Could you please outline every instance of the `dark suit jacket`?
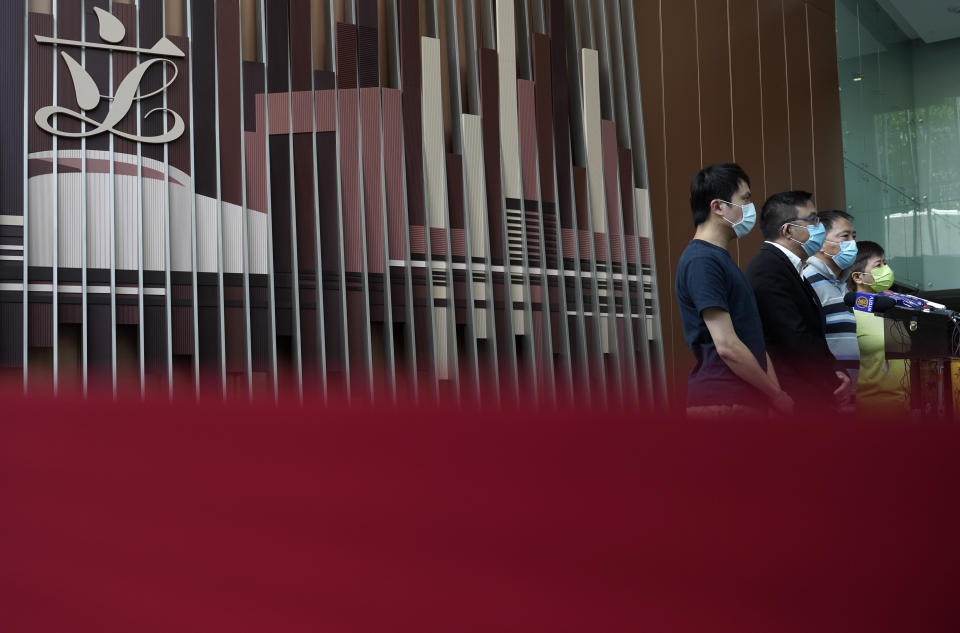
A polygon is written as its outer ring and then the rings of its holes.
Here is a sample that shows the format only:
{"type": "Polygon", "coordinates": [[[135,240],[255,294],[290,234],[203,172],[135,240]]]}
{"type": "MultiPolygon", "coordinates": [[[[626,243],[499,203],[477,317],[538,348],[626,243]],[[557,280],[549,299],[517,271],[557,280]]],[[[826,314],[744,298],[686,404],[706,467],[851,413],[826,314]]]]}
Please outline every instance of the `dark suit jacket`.
{"type": "Polygon", "coordinates": [[[754,290],[764,331],[765,344],[776,371],[781,387],[800,405],[804,399],[813,398],[812,403],[821,406],[832,406],[832,393],[839,385],[839,380],[835,374],[836,362],[828,347],[825,335],[825,323],[821,304],[814,290],[799,274],[785,254],[772,244],[764,243],[745,271],[746,276],[754,290]]]}

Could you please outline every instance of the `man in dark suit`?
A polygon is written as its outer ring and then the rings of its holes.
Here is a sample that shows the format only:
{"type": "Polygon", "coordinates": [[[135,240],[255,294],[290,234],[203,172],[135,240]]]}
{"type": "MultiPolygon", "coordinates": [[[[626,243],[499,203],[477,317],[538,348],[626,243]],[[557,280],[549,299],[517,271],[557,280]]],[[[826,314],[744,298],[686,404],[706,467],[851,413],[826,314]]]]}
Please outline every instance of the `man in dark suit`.
{"type": "Polygon", "coordinates": [[[826,341],[825,324],[820,302],[812,288],[800,274],[806,260],[822,248],[825,231],[818,218],[811,194],[803,191],[790,191],[773,195],[765,202],[760,215],[760,227],[765,240],[760,251],[747,266],[746,277],[754,290],[763,327],[766,348],[777,369],[782,388],[798,403],[821,407],[844,402],[850,397],[851,383],[847,373],[840,371],[826,341]]]}

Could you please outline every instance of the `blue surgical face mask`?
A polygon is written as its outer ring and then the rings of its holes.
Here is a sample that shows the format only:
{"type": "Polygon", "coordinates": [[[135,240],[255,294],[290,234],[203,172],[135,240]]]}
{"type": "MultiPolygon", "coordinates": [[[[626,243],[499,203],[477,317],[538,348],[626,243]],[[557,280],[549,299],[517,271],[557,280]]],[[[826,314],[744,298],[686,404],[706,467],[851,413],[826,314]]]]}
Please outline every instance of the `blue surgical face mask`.
{"type": "Polygon", "coordinates": [[[750,232],[755,225],[757,216],[754,204],[750,203],[743,205],[739,205],[735,203],[724,201],[720,201],[728,204],[740,207],[742,214],[741,220],[737,222],[732,222],[724,216],[720,216],[729,223],[730,223],[735,232],[737,238],[741,238],[750,232]]]}
{"type": "Polygon", "coordinates": [[[834,263],[842,270],[851,266],[856,259],[858,252],[856,241],[851,240],[839,242],[829,242],[832,244],[839,244],[840,250],[837,254],[830,256],[834,263]]]}
{"type": "MultiPolygon", "coordinates": [[[[821,222],[815,225],[803,227],[807,229],[808,233],[808,237],[806,241],[802,242],[793,238],[788,236],[793,241],[800,243],[807,256],[811,256],[820,251],[823,246],[826,230],[821,222]]],[[[801,226],[791,223],[787,223],[793,226],[801,226]]]]}

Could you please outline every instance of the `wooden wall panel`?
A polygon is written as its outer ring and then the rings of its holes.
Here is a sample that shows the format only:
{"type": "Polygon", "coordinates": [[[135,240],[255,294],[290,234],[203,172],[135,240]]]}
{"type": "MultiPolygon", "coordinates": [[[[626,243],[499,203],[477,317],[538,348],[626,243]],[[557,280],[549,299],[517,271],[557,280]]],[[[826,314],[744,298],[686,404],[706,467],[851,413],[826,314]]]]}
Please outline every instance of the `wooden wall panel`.
{"type": "Polygon", "coordinates": [[[841,114],[837,73],[837,61],[835,21],[831,3],[829,12],[816,8],[824,3],[807,3],[807,20],[810,68],[812,112],[814,134],[815,192],[819,208],[845,208],[845,197],[843,174],[843,160],[841,114]]]}
{"type": "MultiPolygon", "coordinates": [[[[729,14],[736,17],[729,22],[731,79],[733,160],[740,164],[751,178],[751,191],[756,205],[762,204],[766,194],[765,181],[765,160],[763,128],[763,108],[758,79],[760,75],[761,64],[757,31],[757,0],[729,0],[729,14]]],[[[762,240],[759,231],[755,230],[743,239],[738,241],[736,254],[741,267],[745,267],[753,253],[757,251],[762,240]]]]}
{"type": "Polygon", "coordinates": [[[809,45],[807,34],[805,3],[801,0],[783,0],[787,73],[786,72],[789,121],[790,143],[791,189],[799,189],[813,192],[815,188],[814,171],[814,154],[810,88],[809,45]]]}
{"type": "MultiPolygon", "coordinates": [[[[686,377],[693,360],[683,340],[673,289],[676,264],[693,231],[689,201],[689,182],[696,170],[713,162],[733,160],[741,164],[752,179],[753,198],[759,209],[768,194],[796,187],[812,191],[820,208],[843,207],[842,154],[833,1],[827,0],[634,0],[647,168],[663,326],[663,343],[669,391],[677,401],[684,397],[686,377]]],[[[733,254],[744,267],[756,253],[762,240],[758,229],[736,244],[733,254]]]]}
{"type": "Polygon", "coordinates": [[[729,161],[733,153],[732,106],[732,89],[730,61],[730,34],[727,21],[727,0],[696,0],[698,35],[695,39],[698,56],[698,70],[700,81],[701,163],[706,165],[722,161],[729,161]]]}
{"type": "Polygon", "coordinates": [[[789,101],[787,91],[785,39],[782,6],[780,1],[765,0],[759,3],[759,35],[761,62],[761,72],[758,83],[760,88],[763,107],[763,123],[765,158],[765,187],[768,194],[791,189],[791,142],[789,124],[789,101]]]}
{"type": "MultiPolygon", "coordinates": [[[[656,236],[657,251],[661,258],[666,254],[671,260],[669,275],[665,280],[661,277],[660,288],[672,288],[674,264],[687,244],[693,232],[688,193],[691,175],[701,167],[700,128],[698,101],[700,97],[699,86],[690,79],[698,77],[698,64],[696,47],[690,46],[689,35],[690,25],[695,22],[696,9],[694,0],[678,0],[666,7],[662,17],[663,59],[663,89],[665,150],[662,150],[667,167],[665,180],[667,191],[665,211],[672,230],[665,236],[656,236]]],[[[674,352],[683,360],[679,372],[673,379],[681,387],[691,360],[682,336],[675,300],[670,296],[671,318],[665,320],[676,325],[664,333],[664,338],[672,338],[674,352]]],[[[658,271],[668,267],[660,265],[658,271]]]]}
{"type": "MultiPolygon", "coordinates": [[[[673,266],[680,253],[673,254],[669,240],[671,226],[667,213],[667,165],[665,154],[663,88],[663,74],[660,25],[661,21],[660,3],[655,0],[635,0],[636,36],[638,51],[638,71],[641,90],[648,186],[651,206],[651,221],[657,240],[657,253],[662,263],[656,270],[658,286],[662,289],[660,300],[664,329],[661,343],[664,355],[668,387],[672,387],[675,382],[676,361],[685,353],[685,346],[676,344],[676,304],[672,294],[673,282],[673,266]]],[[[678,230],[684,230],[683,218],[677,218],[678,230]]]]}

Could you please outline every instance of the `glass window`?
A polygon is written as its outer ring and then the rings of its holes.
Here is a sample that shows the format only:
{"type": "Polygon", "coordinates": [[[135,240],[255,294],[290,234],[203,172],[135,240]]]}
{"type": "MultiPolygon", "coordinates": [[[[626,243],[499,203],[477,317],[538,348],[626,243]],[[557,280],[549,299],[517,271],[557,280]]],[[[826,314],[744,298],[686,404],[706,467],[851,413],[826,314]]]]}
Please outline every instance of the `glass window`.
{"type": "Polygon", "coordinates": [[[939,3],[910,0],[836,0],[840,92],[847,208],[856,216],[857,237],[882,243],[899,282],[920,292],[960,288],[960,71],[960,14],[939,3]]]}

